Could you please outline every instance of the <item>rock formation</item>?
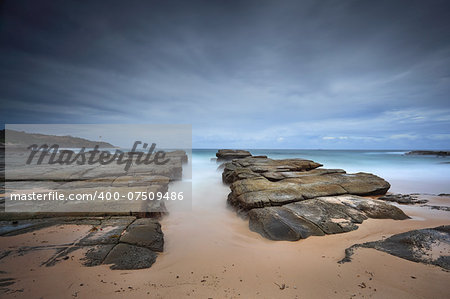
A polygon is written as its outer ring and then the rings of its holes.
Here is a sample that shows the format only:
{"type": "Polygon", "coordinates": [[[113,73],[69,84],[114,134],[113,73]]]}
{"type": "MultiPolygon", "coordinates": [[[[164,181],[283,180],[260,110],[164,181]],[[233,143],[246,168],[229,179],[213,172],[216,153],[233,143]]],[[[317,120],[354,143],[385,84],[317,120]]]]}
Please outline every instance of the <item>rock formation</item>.
{"type": "MultiPolygon", "coordinates": [[[[55,254],[42,264],[46,266],[52,266],[67,259],[73,251],[81,249],[86,253],[82,261],[85,266],[94,266],[107,263],[113,269],[120,269],[124,270],[148,268],[156,261],[157,253],[163,251],[164,242],[162,228],[156,219],[146,218],[137,219],[132,216],[111,217],[60,217],[40,219],[18,220],[11,225],[11,221],[0,221],[0,237],[18,235],[31,232],[46,227],[66,225],[91,225],[92,227],[86,235],[73,243],[55,244],[55,254]]],[[[0,253],[0,259],[11,254],[23,254],[29,251],[43,249],[49,245],[20,247],[0,253]]]]}
{"type": "MultiPolygon", "coordinates": [[[[0,212],[0,237],[21,234],[46,227],[66,224],[85,225],[92,225],[90,232],[79,240],[72,244],[57,244],[54,256],[43,264],[50,266],[67,258],[70,252],[79,249],[85,250],[84,264],[88,266],[111,264],[111,269],[138,269],[150,267],[155,261],[158,253],[163,251],[164,239],[160,224],[156,218],[167,212],[163,200],[137,200],[137,194],[167,192],[169,183],[182,178],[182,164],[188,160],[185,151],[167,152],[165,158],[169,161],[163,165],[135,163],[135,156],[130,170],[126,171],[123,166],[116,163],[105,165],[97,164],[65,165],[44,163],[27,165],[23,162],[27,156],[26,152],[13,152],[7,157],[5,181],[5,196],[0,198],[0,209],[4,210],[6,201],[6,212],[0,212]],[[32,191],[37,194],[57,193],[68,198],[69,194],[91,195],[96,194],[120,194],[118,199],[104,200],[98,196],[96,200],[81,201],[11,201],[13,193],[28,193],[32,191]],[[133,196],[134,200],[130,200],[129,193],[133,196]]],[[[41,248],[37,246],[17,249],[20,253],[41,248]]],[[[0,252],[0,258],[15,252],[0,252]]]]}
{"type": "Polygon", "coordinates": [[[409,218],[400,209],[387,203],[362,196],[383,195],[389,190],[390,184],[378,176],[368,173],[347,174],[343,169],[323,169],[321,164],[309,160],[299,159],[289,159],[275,160],[264,157],[244,157],[225,163],[222,175],[223,182],[230,185],[231,192],[228,197],[229,204],[248,216],[250,229],[259,233],[266,238],[274,240],[298,240],[313,235],[320,235],[346,232],[357,229],[357,225],[368,218],[386,218],[399,220],[409,218]]]}
{"type": "Polygon", "coordinates": [[[227,161],[238,158],[242,158],[251,156],[251,153],[245,150],[238,150],[222,149],[224,150],[219,150],[218,153],[216,153],[217,160],[220,161],[227,161]]]}
{"type": "Polygon", "coordinates": [[[447,270],[450,270],[450,225],[432,228],[420,229],[394,235],[384,240],[377,241],[360,244],[356,244],[346,249],[346,256],[340,263],[350,262],[355,249],[360,248],[373,248],[390,254],[402,258],[412,261],[439,266],[447,270]]]}
{"type": "Polygon", "coordinates": [[[407,152],[406,155],[430,155],[439,156],[443,157],[450,156],[450,151],[409,151],[411,152],[407,152]]]}
{"type": "Polygon", "coordinates": [[[428,200],[424,199],[419,199],[418,195],[412,194],[387,194],[385,195],[378,198],[378,199],[392,202],[396,202],[400,204],[423,204],[428,202],[428,200]]]}

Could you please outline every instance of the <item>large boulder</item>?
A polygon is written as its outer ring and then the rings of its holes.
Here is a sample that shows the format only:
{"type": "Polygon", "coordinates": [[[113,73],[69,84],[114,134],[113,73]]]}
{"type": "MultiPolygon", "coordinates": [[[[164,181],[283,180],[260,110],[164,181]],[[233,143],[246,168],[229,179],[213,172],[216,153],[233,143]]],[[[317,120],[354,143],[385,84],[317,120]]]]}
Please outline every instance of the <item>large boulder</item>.
{"type": "Polygon", "coordinates": [[[306,238],[312,235],[324,235],[324,232],[315,225],[307,220],[297,216],[293,211],[285,207],[270,207],[266,208],[258,208],[252,209],[249,213],[249,226],[251,230],[257,232],[263,236],[271,240],[281,240],[294,241],[306,238]]]}
{"type": "Polygon", "coordinates": [[[358,229],[357,224],[361,223],[368,218],[384,218],[400,220],[409,218],[401,210],[396,207],[383,202],[367,198],[356,196],[336,196],[334,197],[321,197],[276,207],[256,208],[252,209],[248,212],[250,229],[271,240],[283,240],[294,241],[306,238],[312,235],[321,236],[319,235],[342,233],[358,229]]]}

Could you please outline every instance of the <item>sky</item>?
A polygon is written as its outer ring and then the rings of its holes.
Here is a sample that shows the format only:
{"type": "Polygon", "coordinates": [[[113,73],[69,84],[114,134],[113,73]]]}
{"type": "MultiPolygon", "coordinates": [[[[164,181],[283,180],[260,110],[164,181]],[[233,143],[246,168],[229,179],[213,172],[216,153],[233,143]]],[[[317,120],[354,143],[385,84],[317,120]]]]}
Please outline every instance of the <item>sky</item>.
{"type": "Polygon", "coordinates": [[[319,149],[450,149],[450,1],[283,1],[191,1],[90,1],[4,0],[0,5],[0,116],[3,124],[101,124],[191,124],[193,148],[282,148],[319,149]]]}

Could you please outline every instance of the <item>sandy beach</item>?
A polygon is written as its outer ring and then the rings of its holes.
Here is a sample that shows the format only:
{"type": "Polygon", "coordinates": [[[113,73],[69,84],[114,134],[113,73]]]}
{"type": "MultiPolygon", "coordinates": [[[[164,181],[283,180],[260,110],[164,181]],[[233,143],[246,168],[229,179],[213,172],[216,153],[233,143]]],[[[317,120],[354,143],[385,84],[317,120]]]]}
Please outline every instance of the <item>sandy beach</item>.
{"type": "MultiPolygon", "coordinates": [[[[359,226],[358,230],[347,233],[308,238],[297,242],[270,241],[249,230],[247,221],[238,217],[234,211],[228,207],[225,200],[229,189],[216,178],[209,179],[216,182],[211,188],[203,187],[194,191],[192,211],[173,211],[160,222],[165,236],[165,248],[151,268],[142,270],[110,270],[108,266],[84,267],[80,260],[83,256],[82,250],[74,251],[69,258],[49,267],[41,266],[54,252],[54,246],[75,240],[92,228],[87,225],[66,225],[54,226],[16,236],[1,238],[1,251],[14,249],[25,246],[45,246],[45,248],[21,255],[20,251],[0,260],[0,279],[12,278],[15,283],[4,288],[2,298],[122,298],[126,296],[160,298],[341,298],[362,297],[385,298],[443,298],[447,296],[450,274],[439,267],[412,262],[372,249],[357,249],[351,263],[338,264],[344,256],[344,250],[354,244],[377,240],[414,229],[432,227],[449,224],[448,212],[431,209],[427,207],[399,205],[412,219],[402,221],[369,219],[359,226]]],[[[450,197],[421,195],[430,200],[429,205],[450,205],[450,197]]]]}
{"type": "Polygon", "coordinates": [[[450,1],[260,0],[83,1],[7,0],[0,3],[0,298],[52,299],[179,298],[311,299],[336,298],[450,299],[450,1]]]}

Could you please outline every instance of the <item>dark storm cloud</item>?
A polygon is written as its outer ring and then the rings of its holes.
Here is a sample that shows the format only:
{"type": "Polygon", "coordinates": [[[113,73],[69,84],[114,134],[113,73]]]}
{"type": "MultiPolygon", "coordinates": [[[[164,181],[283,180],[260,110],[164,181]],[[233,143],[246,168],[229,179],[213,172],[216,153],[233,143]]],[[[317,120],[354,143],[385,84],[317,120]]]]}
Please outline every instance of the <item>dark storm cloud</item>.
{"type": "Polygon", "coordinates": [[[445,1],[90,1],[3,1],[0,34],[0,97],[2,104],[2,117],[6,123],[38,122],[43,123],[102,123],[193,123],[194,146],[205,147],[225,146],[246,147],[450,147],[450,123],[449,84],[450,56],[448,5],[445,1]]]}

